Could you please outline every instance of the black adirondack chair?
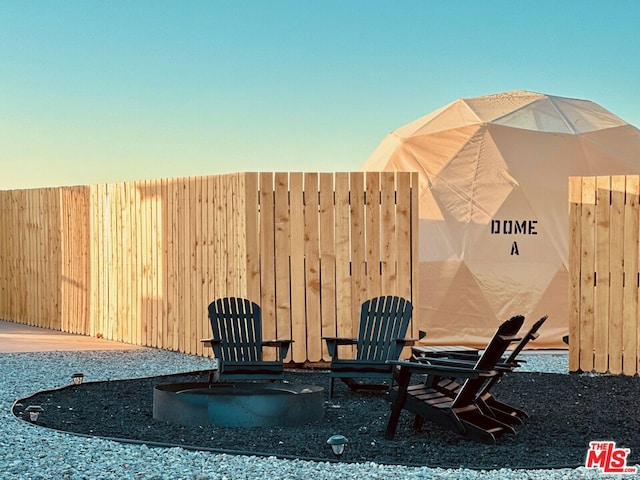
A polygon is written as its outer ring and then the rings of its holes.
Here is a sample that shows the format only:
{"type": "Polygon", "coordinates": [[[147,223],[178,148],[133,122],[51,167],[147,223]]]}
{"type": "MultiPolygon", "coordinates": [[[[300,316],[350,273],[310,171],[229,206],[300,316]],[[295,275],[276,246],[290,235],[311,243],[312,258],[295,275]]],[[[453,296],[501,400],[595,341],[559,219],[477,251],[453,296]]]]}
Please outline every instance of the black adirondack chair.
{"type": "Polygon", "coordinates": [[[511,343],[520,339],[516,335],[525,320],[523,316],[515,316],[501,324],[475,365],[447,366],[411,361],[391,361],[397,368],[396,377],[397,385],[392,392],[393,401],[385,437],[392,440],[396,431],[400,415],[404,408],[415,415],[414,428],[420,429],[425,419],[433,421],[477,441],[494,444],[497,438],[508,433],[515,433],[513,426],[497,419],[490,409],[478,396],[485,383],[499,374],[495,369],[504,353],[511,343]],[[444,378],[454,378],[464,381],[453,397],[441,391],[437,384],[444,378]],[[413,374],[426,375],[426,381],[412,385],[411,380],[413,374]]]}
{"type": "Polygon", "coordinates": [[[218,363],[218,371],[212,371],[209,379],[211,383],[217,376],[220,381],[229,380],[278,380],[283,378],[284,372],[283,361],[287,354],[292,340],[262,340],[262,333],[261,309],[257,304],[246,299],[233,297],[224,297],[216,300],[209,305],[208,311],[213,337],[202,341],[212,347],[218,363]],[[277,349],[277,361],[263,361],[263,347],[273,347],[277,349]]]}
{"type": "Polygon", "coordinates": [[[398,359],[404,347],[408,345],[413,345],[416,341],[405,338],[413,308],[411,302],[403,298],[395,296],[382,296],[370,299],[362,303],[359,324],[359,333],[357,338],[332,337],[323,337],[326,343],[331,360],[330,373],[330,399],[333,395],[335,378],[339,378],[351,389],[355,391],[361,389],[389,389],[392,384],[392,366],[386,361],[398,359]],[[338,347],[342,345],[351,345],[356,347],[355,359],[343,359],[338,357],[338,347]],[[388,383],[378,383],[355,381],[364,378],[385,381],[388,383]]]}
{"type": "MultiPolygon", "coordinates": [[[[491,410],[495,417],[506,423],[513,424],[521,424],[528,415],[524,410],[510,405],[497,399],[490,391],[502,378],[505,373],[512,371],[520,365],[519,355],[529,342],[536,339],[539,336],[538,331],[547,319],[547,314],[535,322],[525,334],[507,358],[498,363],[496,368],[498,375],[494,376],[485,383],[480,390],[477,395],[491,410]]],[[[441,390],[453,397],[460,388],[460,383],[450,378],[441,380],[438,385],[441,390]]],[[[461,364],[453,358],[451,362],[441,361],[438,359],[431,359],[422,357],[419,361],[426,361],[432,364],[446,364],[452,366],[458,366],[461,364]]]]}

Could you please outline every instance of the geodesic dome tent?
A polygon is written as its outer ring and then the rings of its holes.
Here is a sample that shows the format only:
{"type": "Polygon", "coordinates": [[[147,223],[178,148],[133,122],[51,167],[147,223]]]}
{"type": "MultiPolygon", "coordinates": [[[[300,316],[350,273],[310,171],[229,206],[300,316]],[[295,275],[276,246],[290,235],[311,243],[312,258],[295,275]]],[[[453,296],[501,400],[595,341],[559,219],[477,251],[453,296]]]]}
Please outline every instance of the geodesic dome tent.
{"type": "Polygon", "coordinates": [[[420,172],[419,296],[416,305],[420,327],[428,333],[423,344],[459,344],[484,347],[499,323],[516,314],[527,315],[526,327],[546,313],[550,315],[537,340],[528,345],[538,348],[563,348],[562,336],[568,334],[568,177],[640,173],[640,130],[591,101],[566,98],[523,91],[513,92],[458,100],[396,130],[386,136],[361,169],[371,171],[401,170],[420,172]]]}

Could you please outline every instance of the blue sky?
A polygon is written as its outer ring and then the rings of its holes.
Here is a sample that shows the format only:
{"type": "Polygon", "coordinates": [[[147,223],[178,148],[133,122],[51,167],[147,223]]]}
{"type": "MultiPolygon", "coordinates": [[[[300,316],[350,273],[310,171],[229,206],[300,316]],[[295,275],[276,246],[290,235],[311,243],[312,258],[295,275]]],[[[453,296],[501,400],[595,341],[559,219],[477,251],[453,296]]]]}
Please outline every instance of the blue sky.
{"type": "Polygon", "coordinates": [[[459,98],[471,97],[512,90],[527,90],[594,101],[636,126],[640,126],[640,2],[633,0],[599,1],[450,1],[364,0],[146,1],[0,1],[0,190],[250,171],[356,171],[388,132],[459,98]]]}

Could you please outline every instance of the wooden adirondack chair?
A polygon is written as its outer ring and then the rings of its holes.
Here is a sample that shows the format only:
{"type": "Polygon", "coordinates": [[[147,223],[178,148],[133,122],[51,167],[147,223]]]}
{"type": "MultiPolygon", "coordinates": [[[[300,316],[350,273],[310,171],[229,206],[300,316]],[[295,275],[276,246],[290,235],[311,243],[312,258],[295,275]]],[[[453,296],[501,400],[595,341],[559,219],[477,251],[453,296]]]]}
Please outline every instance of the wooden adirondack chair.
{"type": "Polygon", "coordinates": [[[440,365],[406,361],[397,361],[389,362],[397,366],[397,385],[392,392],[393,401],[385,438],[390,439],[394,437],[401,412],[404,408],[415,415],[414,427],[418,429],[422,427],[424,419],[428,419],[460,433],[474,440],[489,443],[495,443],[496,439],[502,435],[516,432],[512,426],[497,419],[478,395],[484,384],[489,380],[500,374],[494,369],[511,342],[519,340],[516,335],[525,320],[523,316],[515,316],[505,322],[500,326],[475,365],[454,366],[440,365]],[[464,382],[453,397],[441,391],[436,385],[444,378],[456,378],[464,382]],[[412,374],[427,375],[424,383],[410,385],[412,374]]]}
{"type": "MultiPolygon", "coordinates": [[[[484,384],[478,393],[477,397],[481,399],[491,410],[492,414],[502,422],[512,424],[521,424],[529,415],[523,410],[505,403],[499,400],[491,393],[491,389],[501,380],[504,374],[512,371],[520,365],[520,360],[518,360],[518,356],[530,341],[534,340],[539,336],[538,331],[547,319],[547,314],[535,322],[520,340],[518,344],[509,355],[506,359],[500,361],[496,369],[498,373],[484,384]]],[[[451,396],[455,396],[461,385],[454,379],[444,379],[439,382],[438,387],[444,392],[451,396]]],[[[418,361],[426,361],[432,364],[446,364],[450,366],[460,366],[460,362],[455,357],[449,362],[423,357],[418,361]]]]}
{"type": "Polygon", "coordinates": [[[386,362],[390,360],[397,360],[405,346],[415,344],[414,340],[405,338],[413,307],[410,301],[396,296],[383,296],[370,299],[362,303],[359,324],[359,333],[357,338],[332,337],[323,337],[326,342],[328,352],[332,360],[330,368],[330,399],[333,395],[335,378],[339,378],[353,390],[364,389],[389,389],[392,384],[392,366],[386,362]],[[338,355],[338,348],[342,345],[354,345],[356,350],[354,359],[341,359],[338,355]],[[355,378],[387,380],[388,384],[358,382],[355,378]]]}
{"type": "Polygon", "coordinates": [[[211,372],[209,382],[214,381],[214,377],[219,377],[219,380],[275,380],[282,379],[284,374],[283,361],[287,354],[292,340],[262,340],[262,333],[261,309],[257,304],[246,299],[233,297],[224,297],[216,300],[209,305],[208,311],[213,337],[202,341],[212,347],[214,351],[214,355],[218,362],[218,370],[211,372]],[[277,361],[263,361],[263,347],[273,347],[277,349],[277,361]]]}

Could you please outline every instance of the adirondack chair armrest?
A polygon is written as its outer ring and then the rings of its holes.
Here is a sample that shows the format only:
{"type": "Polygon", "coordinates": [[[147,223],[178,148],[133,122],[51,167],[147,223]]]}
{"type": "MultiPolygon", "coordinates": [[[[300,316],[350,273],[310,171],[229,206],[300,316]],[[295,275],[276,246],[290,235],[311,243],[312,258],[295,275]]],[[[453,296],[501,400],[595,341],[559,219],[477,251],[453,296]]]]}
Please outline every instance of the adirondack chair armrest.
{"type": "Polygon", "coordinates": [[[338,351],[337,346],[342,345],[357,345],[357,339],[353,338],[345,337],[322,337],[326,343],[329,355],[333,359],[338,359],[338,351]]]}
{"type": "Polygon", "coordinates": [[[477,361],[480,356],[480,352],[479,351],[474,353],[468,352],[451,352],[447,354],[447,358],[464,360],[473,361],[477,361]]]}
{"type": "Polygon", "coordinates": [[[395,338],[391,340],[397,344],[401,344],[404,346],[411,346],[415,345],[418,340],[416,339],[399,338],[395,338]]]}
{"type": "Polygon", "coordinates": [[[505,369],[503,370],[511,371],[515,369],[520,366],[521,363],[524,363],[524,361],[516,360],[515,361],[507,362],[499,362],[496,364],[496,368],[505,369]]]}
{"type": "MultiPolygon", "coordinates": [[[[475,360],[469,360],[458,358],[436,357],[438,358],[424,357],[420,357],[416,359],[416,362],[434,365],[454,367],[473,368],[476,362],[475,360]]],[[[494,371],[504,373],[511,372],[520,365],[516,362],[503,362],[495,365],[494,367],[494,371]]]]}
{"type": "Polygon", "coordinates": [[[407,361],[398,360],[400,361],[388,361],[388,363],[402,369],[406,369],[413,373],[425,375],[431,375],[439,377],[450,377],[464,379],[476,379],[482,377],[489,377],[499,375],[495,370],[482,370],[461,366],[436,365],[407,361]]]}
{"type": "Polygon", "coordinates": [[[417,343],[417,339],[397,338],[390,339],[394,345],[393,352],[393,357],[394,359],[399,357],[404,347],[409,346],[413,346],[417,343]]]}
{"type": "Polygon", "coordinates": [[[277,340],[266,340],[262,341],[262,346],[273,347],[277,348],[279,352],[278,357],[280,361],[284,360],[290,348],[291,343],[293,343],[293,340],[287,339],[279,339],[277,340]]]}
{"type": "Polygon", "coordinates": [[[206,345],[204,346],[213,347],[214,345],[218,345],[222,342],[221,341],[220,339],[208,338],[206,339],[201,339],[200,342],[204,344],[206,345]]]}
{"type": "Polygon", "coordinates": [[[416,362],[421,364],[461,368],[466,368],[473,369],[478,359],[450,358],[452,357],[428,357],[424,356],[416,358],[416,362]]]}
{"type": "Polygon", "coordinates": [[[518,342],[522,340],[522,338],[517,336],[513,336],[502,335],[498,336],[503,340],[511,342],[518,342]]]}

